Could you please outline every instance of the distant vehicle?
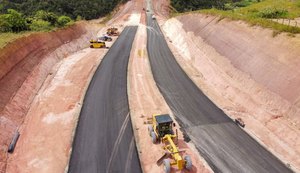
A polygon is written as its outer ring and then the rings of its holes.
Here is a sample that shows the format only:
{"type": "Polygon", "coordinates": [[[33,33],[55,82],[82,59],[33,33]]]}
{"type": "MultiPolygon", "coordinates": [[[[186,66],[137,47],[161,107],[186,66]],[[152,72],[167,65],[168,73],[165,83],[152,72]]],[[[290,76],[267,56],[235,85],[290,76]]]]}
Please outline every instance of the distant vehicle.
{"type": "Polygon", "coordinates": [[[119,36],[120,34],[118,30],[118,28],[112,27],[110,28],[108,28],[107,31],[107,35],[110,36],[119,36]]]}
{"type": "Polygon", "coordinates": [[[146,12],[150,12],[147,8],[146,12]]]}
{"type": "Polygon", "coordinates": [[[99,37],[98,40],[101,41],[112,41],[112,38],[110,36],[104,35],[106,36],[99,37]]]}
{"type": "Polygon", "coordinates": [[[245,127],[245,123],[244,122],[241,118],[237,118],[236,120],[235,118],[235,123],[240,126],[244,128],[245,127]]]}
{"type": "Polygon", "coordinates": [[[152,15],[152,19],[155,20],[156,18],[156,16],[154,15],[152,15]]]}

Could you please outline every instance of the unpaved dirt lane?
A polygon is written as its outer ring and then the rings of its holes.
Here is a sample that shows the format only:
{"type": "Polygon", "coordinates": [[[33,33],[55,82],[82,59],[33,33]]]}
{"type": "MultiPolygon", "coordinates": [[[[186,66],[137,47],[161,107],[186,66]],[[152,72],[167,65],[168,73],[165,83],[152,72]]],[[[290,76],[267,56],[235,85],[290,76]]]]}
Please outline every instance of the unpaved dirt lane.
{"type": "Polygon", "coordinates": [[[292,172],[280,161],[260,145],[246,133],[233,123],[233,121],[229,118],[206,97],[188,77],[178,64],[168,47],[163,35],[156,21],[151,19],[149,14],[147,18],[147,23],[151,28],[147,30],[148,40],[147,48],[149,55],[151,67],[154,77],[160,90],[174,114],[194,143],[201,154],[215,172],[276,172],[280,173],[285,172],[292,172]]]}
{"type": "MultiPolygon", "coordinates": [[[[147,130],[149,124],[146,123],[148,118],[151,118],[152,114],[157,113],[163,114],[168,113],[172,116],[171,112],[156,85],[151,72],[149,61],[146,48],[147,39],[146,32],[146,27],[140,23],[131,53],[128,76],[129,82],[128,88],[130,112],[133,123],[133,128],[137,143],[141,165],[145,173],[155,173],[164,172],[163,166],[157,166],[156,161],[163,155],[164,151],[162,148],[163,144],[153,144],[147,130]]],[[[191,143],[186,143],[180,130],[177,122],[175,121],[178,126],[175,127],[178,131],[179,140],[178,145],[180,149],[186,151],[180,154],[183,156],[187,155],[191,156],[193,164],[194,165],[191,171],[183,170],[184,171],[177,170],[176,166],[172,167],[172,173],[183,172],[191,173],[198,172],[205,173],[212,172],[207,164],[204,164],[204,159],[200,158],[198,152],[191,143]]]]}
{"type": "Polygon", "coordinates": [[[141,169],[134,139],[129,110],[127,95],[127,66],[131,48],[137,27],[131,26],[125,28],[118,39],[109,50],[97,70],[90,84],[84,100],[84,104],[81,110],[80,116],[73,145],[73,149],[70,162],[69,173],[82,173],[115,172],[140,173],[141,169]]]}

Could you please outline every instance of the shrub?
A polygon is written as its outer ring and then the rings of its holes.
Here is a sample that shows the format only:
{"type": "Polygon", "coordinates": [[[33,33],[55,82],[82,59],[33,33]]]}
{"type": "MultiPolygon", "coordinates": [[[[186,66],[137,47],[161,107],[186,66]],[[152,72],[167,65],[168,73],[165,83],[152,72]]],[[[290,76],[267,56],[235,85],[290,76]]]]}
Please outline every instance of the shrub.
{"type": "Polygon", "coordinates": [[[70,17],[66,16],[60,16],[57,21],[58,25],[62,27],[63,26],[67,25],[68,23],[72,21],[72,19],[70,17]]]}
{"type": "Polygon", "coordinates": [[[76,21],[78,21],[82,20],[82,18],[79,14],[76,18],[76,21]]]}
{"type": "Polygon", "coordinates": [[[237,7],[245,7],[250,5],[253,3],[250,1],[245,0],[238,2],[235,3],[233,4],[237,7]]]}
{"type": "Polygon", "coordinates": [[[266,8],[264,9],[258,13],[259,16],[263,18],[267,18],[271,19],[278,18],[283,18],[287,16],[288,15],[288,11],[284,9],[268,8],[266,8]]]}
{"type": "Polygon", "coordinates": [[[51,27],[51,23],[47,21],[41,20],[33,20],[31,26],[30,24],[30,29],[34,31],[48,31],[52,29],[51,27]]]}
{"type": "Polygon", "coordinates": [[[21,13],[17,12],[17,11],[12,9],[8,9],[8,14],[1,15],[0,24],[1,25],[1,29],[0,30],[4,31],[8,31],[19,32],[27,29],[27,26],[26,21],[23,17],[21,13]]]}
{"type": "Polygon", "coordinates": [[[300,1],[298,0],[296,3],[297,7],[300,7],[300,1]]]}
{"type": "Polygon", "coordinates": [[[0,15],[0,32],[11,32],[12,30],[11,25],[7,19],[8,15],[6,14],[2,14],[4,15],[0,15]]]}
{"type": "Polygon", "coordinates": [[[51,23],[51,25],[55,25],[57,23],[58,17],[57,15],[51,12],[47,12],[43,10],[38,10],[40,11],[37,11],[34,17],[34,18],[38,20],[42,20],[47,21],[51,23]]]}
{"type": "Polygon", "coordinates": [[[224,10],[233,10],[235,8],[231,3],[228,3],[224,4],[224,10]]]}

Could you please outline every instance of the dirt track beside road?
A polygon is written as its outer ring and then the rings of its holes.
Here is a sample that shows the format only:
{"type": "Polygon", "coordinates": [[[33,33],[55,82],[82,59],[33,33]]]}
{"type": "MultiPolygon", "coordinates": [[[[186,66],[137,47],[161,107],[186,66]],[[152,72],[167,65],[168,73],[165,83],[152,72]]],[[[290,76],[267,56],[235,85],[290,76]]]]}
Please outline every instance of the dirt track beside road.
{"type": "MultiPolygon", "coordinates": [[[[167,113],[172,114],[164,99],[155,84],[151,71],[146,46],[147,38],[145,22],[145,14],[141,14],[144,18],[139,26],[137,34],[133,44],[129,65],[128,76],[128,95],[132,121],[141,163],[143,171],[147,173],[152,173],[163,172],[163,166],[157,166],[156,161],[164,154],[164,150],[162,148],[162,144],[152,144],[147,128],[148,128],[147,119],[152,117],[152,114],[160,113],[162,114],[167,113]]],[[[179,146],[180,150],[185,150],[184,155],[190,155],[194,166],[191,172],[196,172],[207,173],[212,171],[199,154],[192,143],[186,143],[184,140],[183,135],[179,128],[178,124],[173,117],[177,125],[176,129],[179,131],[179,146]]],[[[181,172],[174,167],[171,171],[181,172]]],[[[183,170],[184,173],[189,171],[183,170]]]]}

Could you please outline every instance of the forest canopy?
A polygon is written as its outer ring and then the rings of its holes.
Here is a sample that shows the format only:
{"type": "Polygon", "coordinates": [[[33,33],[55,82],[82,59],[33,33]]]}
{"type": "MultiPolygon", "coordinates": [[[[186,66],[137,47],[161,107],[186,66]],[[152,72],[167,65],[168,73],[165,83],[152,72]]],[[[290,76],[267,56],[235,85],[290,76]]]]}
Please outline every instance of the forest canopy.
{"type": "Polygon", "coordinates": [[[115,8],[117,4],[122,3],[128,1],[126,0],[61,0],[0,0],[0,32],[19,32],[27,30],[38,31],[49,31],[57,27],[63,27],[67,25],[71,25],[74,20],[88,19],[94,19],[108,14],[115,8]]]}
{"type": "Polygon", "coordinates": [[[9,9],[13,9],[25,15],[26,16],[30,16],[35,15],[36,11],[43,10],[49,12],[55,13],[57,15],[63,15],[71,17],[72,19],[76,19],[78,15],[79,16],[86,20],[98,18],[111,12],[119,2],[125,2],[128,0],[0,0],[0,13],[4,14],[9,9]]]}

